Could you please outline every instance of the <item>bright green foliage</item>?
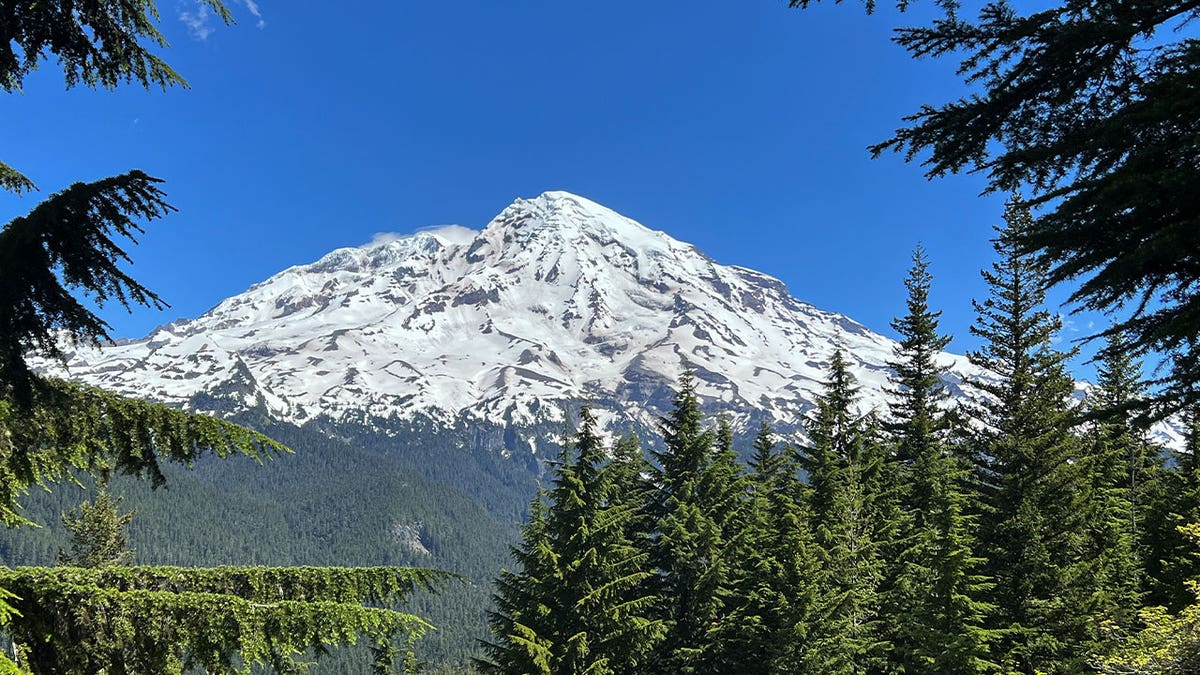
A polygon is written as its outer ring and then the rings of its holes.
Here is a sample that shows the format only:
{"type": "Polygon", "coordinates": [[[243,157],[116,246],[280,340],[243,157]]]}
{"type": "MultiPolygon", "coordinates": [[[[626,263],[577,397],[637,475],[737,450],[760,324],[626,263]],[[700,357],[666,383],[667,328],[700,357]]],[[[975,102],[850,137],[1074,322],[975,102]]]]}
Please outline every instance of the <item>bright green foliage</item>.
{"type": "Polygon", "coordinates": [[[522,530],[522,541],[511,550],[517,571],[503,569],[495,581],[494,610],[489,613],[489,626],[495,641],[483,645],[488,659],[477,664],[484,670],[496,673],[552,675],[556,664],[550,636],[554,634],[552,600],[557,588],[555,555],[547,529],[548,508],[540,491],[531,504],[529,521],[522,530]]]}
{"type": "MultiPolygon", "coordinates": [[[[1140,610],[1139,617],[1143,629],[1128,637],[1117,631],[1120,642],[1115,653],[1099,660],[1098,671],[1107,675],[1192,675],[1200,670],[1200,583],[1193,579],[1187,586],[1193,597],[1193,602],[1172,616],[1164,607],[1151,607],[1140,610]]],[[[1191,542],[1193,550],[1200,541],[1200,524],[1193,523],[1179,528],[1183,536],[1191,542]]]]}
{"type": "MultiPolygon", "coordinates": [[[[1107,311],[1127,302],[1135,312],[1116,328],[1128,334],[1131,349],[1169,351],[1200,334],[1200,203],[1194,187],[1200,183],[1200,43],[1195,30],[1200,11],[1194,0],[1075,0],[1047,3],[979,2],[976,19],[955,0],[935,0],[945,12],[925,26],[899,29],[895,41],[913,56],[955,58],[971,94],[938,106],[926,105],[905,120],[907,126],[870,150],[876,155],[894,149],[911,160],[921,155],[929,177],[964,171],[985,173],[990,191],[1007,191],[1026,184],[1034,190],[1031,204],[1047,210],[1013,240],[1021,251],[1038,254],[1050,265],[1048,282],[1082,278],[1072,297],[1083,308],[1107,311]]],[[[1181,402],[1200,380],[1200,371],[1175,372],[1179,386],[1164,392],[1163,400],[1181,402]]],[[[790,0],[793,6],[809,6],[813,0],[790,0]]],[[[906,8],[911,0],[897,0],[898,7],[906,8]]]]}
{"type": "Polygon", "coordinates": [[[591,413],[585,406],[574,442],[556,469],[553,487],[548,494],[548,510],[536,510],[522,548],[514,552],[523,569],[519,574],[506,573],[498,587],[497,610],[491,618],[495,642],[486,646],[491,661],[481,664],[487,671],[503,673],[535,673],[607,675],[630,672],[645,662],[664,632],[663,622],[649,617],[655,598],[644,591],[650,576],[646,552],[636,549],[628,534],[641,505],[629,502],[616,491],[628,487],[631,449],[627,443],[616,460],[608,462],[591,413]]]}
{"type": "Polygon", "coordinates": [[[975,550],[973,495],[967,491],[966,465],[948,439],[953,420],[943,407],[948,397],[941,379],[948,369],[935,360],[950,340],[938,333],[938,313],[930,310],[928,300],[931,278],[923,251],[918,247],[906,282],[908,314],[892,323],[901,337],[891,366],[896,374],[891,431],[900,462],[903,514],[897,568],[887,597],[894,667],[907,674],[986,673],[998,668],[989,658],[988,643],[995,635],[984,627],[984,619],[991,608],[982,598],[993,587],[979,571],[983,562],[975,550]]]}
{"type": "Polygon", "coordinates": [[[1093,633],[1084,606],[1090,582],[1076,563],[1084,550],[1085,496],[1079,491],[1086,478],[1081,471],[1079,442],[1071,432],[1072,416],[1067,404],[1074,385],[1063,369],[1066,355],[1053,349],[1052,342],[1061,322],[1042,309],[1045,266],[1016,250],[1013,237],[1031,225],[1028,211],[1014,200],[1005,211],[1006,227],[994,243],[1000,259],[984,274],[991,296],[975,306],[979,316],[971,331],[986,341],[980,351],[970,354],[973,363],[993,373],[997,379],[981,379],[971,383],[987,396],[978,409],[978,475],[984,506],[981,519],[981,554],[988,560],[984,570],[996,583],[989,599],[995,606],[989,626],[1005,631],[994,648],[1005,667],[1030,673],[1037,669],[1050,673],[1074,672],[1082,667],[1086,641],[1093,633]]]}
{"type": "Polygon", "coordinates": [[[120,500],[114,499],[107,489],[101,489],[93,501],[81,503],[74,513],[63,514],[62,522],[71,535],[71,552],[60,551],[58,558],[59,564],[78,567],[93,568],[127,564],[132,558],[134,552],[128,548],[128,527],[133,517],[133,512],[121,513],[118,508],[120,500]]]}
{"type": "Polygon", "coordinates": [[[119,396],[92,387],[58,380],[37,378],[32,381],[32,403],[30,407],[0,398],[0,519],[9,526],[23,523],[16,500],[32,486],[42,486],[69,478],[70,471],[76,469],[103,476],[113,471],[148,478],[157,486],[164,482],[159,460],[167,460],[188,465],[210,450],[222,457],[240,453],[258,460],[287,451],[284,447],[258,433],[211,417],[183,412],[165,406],[119,396]]]}
{"type": "Polygon", "coordinates": [[[387,609],[418,588],[437,588],[448,578],[447,573],[413,568],[220,568],[124,567],[110,566],[102,568],[22,568],[0,570],[0,586],[18,596],[10,602],[21,617],[7,623],[6,629],[16,644],[19,664],[35,673],[87,674],[104,672],[155,675],[181,672],[195,666],[212,673],[249,673],[252,665],[266,666],[280,673],[302,672],[304,651],[324,654],[332,646],[355,643],[361,634],[371,641],[376,657],[375,672],[383,673],[412,666],[411,643],[432,627],[419,618],[387,609]]]}
{"type": "Polygon", "coordinates": [[[5,163],[0,162],[0,189],[16,193],[21,193],[35,189],[35,185],[25,176],[5,163]]]}
{"type": "Polygon", "coordinates": [[[737,563],[732,570],[727,615],[712,633],[714,646],[713,672],[738,673],[788,674],[798,672],[806,656],[811,617],[816,596],[818,572],[816,554],[802,502],[803,486],[799,479],[797,459],[793,448],[777,445],[769,427],[763,424],[755,440],[749,484],[749,495],[740,524],[744,531],[736,543],[737,563]]]}
{"type": "Polygon", "coordinates": [[[866,673],[881,657],[881,630],[877,609],[880,603],[879,586],[883,576],[877,506],[884,453],[875,436],[878,432],[872,420],[860,417],[855,410],[856,386],[840,350],[834,353],[825,390],[817,402],[817,411],[808,428],[812,445],[801,450],[801,462],[809,477],[808,504],[820,571],[818,592],[804,661],[797,672],[840,674],[866,673]]]}
{"type": "Polygon", "coordinates": [[[650,560],[657,573],[658,615],[668,630],[663,643],[656,650],[652,671],[684,673],[709,671],[704,664],[711,656],[709,633],[722,617],[729,584],[731,542],[728,537],[736,519],[732,507],[741,496],[739,469],[733,461],[726,424],[718,436],[703,427],[691,372],[682,374],[672,413],[661,424],[666,448],[654,454],[658,464],[655,475],[658,491],[649,506],[653,535],[650,560]],[[720,448],[714,450],[714,443],[720,439],[720,448]]]}

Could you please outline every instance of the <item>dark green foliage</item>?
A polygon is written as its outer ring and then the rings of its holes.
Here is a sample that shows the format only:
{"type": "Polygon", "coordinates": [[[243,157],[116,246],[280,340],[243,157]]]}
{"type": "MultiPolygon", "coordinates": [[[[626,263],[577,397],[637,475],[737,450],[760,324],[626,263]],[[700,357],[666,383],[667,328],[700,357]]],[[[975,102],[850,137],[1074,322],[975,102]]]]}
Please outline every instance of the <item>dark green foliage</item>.
{"type": "Polygon", "coordinates": [[[1079,565],[1086,525],[1086,495],[1079,490],[1086,481],[1078,439],[1072,433],[1073,417],[1067,402],[1074,386],[1064,369],[1065,354],[1051,347],[1060,321],[1042,309],[1045,266],[1015,249],[1014,237],[1031,225],[1029,212],[1014,199],[1005,211],[1006,227],[994,243],[1000,259],[984,274],[991,296],[975,306],[979,316],[971,331],[986,341],[981,350],[970,355],[972,362],[994,374],[996,378],[971,383],[987,395],[976,412],[980,431],[977,435],[978,478],[984,508],[981,515],[981,552],[988,561],[984,571],[995,581],[989,600],[996,606],[989,625],[1003,631],[996,652],[1004,666],[1028,673],[1037,668],[1048,673],[1074,672],[1082,667],[1092,632],[1084,598],[1090,586],[1079,565]]]}
{"type": "MultiPolygon", "coordinates": [[[[437,593],[417,592],[407,598],[402,611],[419,616],[437,627],[414,645],[420,661],[444,664],[460,663],[476,652],[476,641],[485,635],[491,580],[507,558],[506,547],[517,536],[514,526],[497,520],[468,495],[427,479],[405,467],[392,453],[364,451],[307,431],[281,425],[262,428],[297,451],[260,466],[248,458],[201,458],[192,470],[169,464],[162,466],[168,482],[163,489],[152,489],[148,482],[115,475],[109,489],[137,514],[129,528],[129,541],[139,564],[179,566],[282,565],[439,567],[463,575],[467,580],[450,582],[437,593]]],[[[67,484],[49,493],[38,489],[29,495],[24,515],[46,527],[0,530],[0,565],[52,565],[59,551],[70,546],[69,534],[60,524],[60,514],[76,508],[79,501],[93,495],[67,484]]],[[[317,662],[311,673],[357,675],[368,670],[371,660],[365,647],[337,649],[317,662]]],[[[454,445],[443,440],[441,447],[450,452],[454,445]]]]}
{"type": "Polygon", "coordinates": [[[742,477],[730,445],[731,434],[725,422],[716,434],[704,427],[691,372],[685,372],[681,377],[674,410],[662,423],[665,450],[654,453],[658,465],[654,474],[657,490],[648,509],[653,519],[650,563],[657,572],[658,617],[668,629],[664,641],[656,651],[652,667],[661,672],[711,672],[707,662],[711,655],[709,634],[723,615],[731,569],[732,529],[737,521],[735,506],[741,501],[742,477]]]}
{"type": "Polygon", "coordinates": [[[1200,578],[1200,554],[1193,539],[1180,532],[1178,528],[1200,522],[1200,408],[1191,405],[1181,416],[1185,434],[1184,448],[1172,454],[1175,461],[1174,470],[1163,475],[1155,492],[1148,495],[1148,521],[1145,534],[1147,579],[1149,588],[1148,604],[1165,606],[1175,612],[1196,601],[1195,593],[1189,588],[1189,581],[1200,578]]]}
{"type": "Polygon", "coordinates": [[[70,551],[59,551],[58,562],[62,565],[91,568],[128,564],[134,552],[129,549],[127,529],[133,518],[133,512],[119,512],[120,499],[115,499],[106,489],[101,489],[94,500],[82,502],[74,512],[62,515],[63,525],[70,534],[70,551]]]}
{"type": "Polygon", "coordinates": [[[663,621],[649,617],[656,599],[645,591],[650,575],[647,553],[637,548],[629,533],[641,506],[619,493],[629,487],[631,463],[628,455],[641,451],[626,444],[615,459],[607,460],[590,411],[586,406],[580,413],[580,426],[571,449],[564,452],[554,474],[554,485],[546,495],[547,505],[537,499],[521,545],[512,551],[519,571],[503,573],[497,582],[496,609],[490,620],[495,641],[484,644],[490,660],[480,663],[487,672],[606,675],[631,672],[644,665],[664,633],[663,621]]]}
{"type": "Polygon", "coordinates": [[[126,174],[90,183],[78,183],[50,197],[25,216],[14,219],[0,229],[0,268],[4,284],[0,284],[0,383],[4,383],[3,397],[15,397],[20,403],[29,403],[32,376],[23,358],[31,351],[53,358],[60,356],[61,331],[77,340],[94,342],[107,337],[107,325],[71,294],[73,290],[81,290],[100,304],[113,299],[128,308],[133,304],[163,308],[163,301],[119,268],[129,258],[117,242],[121,239],[133,240],[143,230],[137,221],[158,219],[172,210],[157,186],[158,181],[137,170],[126,174]]]}
{"type": "Polygon", "coordinates": [[[148,478],[157,486],[164,482],[160,459],[189,465],[209,451],[223,457],[238,453],[259,460],[287,451],[281,444],[257,433],[231,423],[105,392],[94,387],[57,380],[34,378],[30,407],[0,398],[0,519],[10,526],[24,522],[18,514],[17,500],[32,487],[64,480],[72,470],[83,470],[96,475],[119,473],[148,478]]]}
{"type": "MultiPolygon", "coordinates": [[[[37,68],[48,55],[56,58],[63,69],[68,88],[81,83],[87,87],[113,89],[122,84],[167,87],[187,84],[183,78],[149,50],[148,45],[166,48],[167,42],[155,25],[160,17],[154,0],[100,0],[33,2],[6,0],[0,7],[4,14],[0,37],[0,87],[10,93],[20,90],[24,77],[37,68]]],[[[233,20],[229,10],[218,0],[202,0],[204,6],[228,24],[233,20]]]]}
{"type": "Polygon", "coordinates": [[[807,517],[801,501],[804,487],[799,479],[798,462],[793,448],[777,445],[770,428],[763,424],[755,441],[750,474],[748,500],[739,523],[742,532],[735,540],[736,562],[730,574],[728,613],[711,633],[713,640],[712,672],[780,674],[799,672],[807,657],[807,642],[817,589],[817,560],[807,517]]]}
{"type": "MultiPolygon", "coordinates": [[[[1131,349],[1169,351],[1200,334],[1200,196],[1194,188],[1200,181],[1200,49],[1195,28],[1200,9],[1194,1],[1074,0],[1048,4],[1018,5],[1006,0],[981,4],[974,20],[957,1],[939,0],[944,13],[928,25],[899,29],[895,41],[916,58],[929,56],[955,59],[972,94],[940,105],[923,105],[892,138],[870,148],[876,156],[892,149],[912,160],[920,155],[929,177],[964,171],[985,173],[990,191],[1009,191],[1026,184],[1034,190],[1030,203],[1046,211],[1013,241],[1023,253],[1037,253],[1049,267],[1045,283],[1082,279],[1071,297],[1081,308],[1108,311],[1127,304],[1134,312],[1113,329],[1128,334],[1131,349]]],[[[1200,372],[1175,373],[1177,385],[1162,393],[1161,402],[1175,405],[1190,394],[1200,372]]],[[[791,0],[790,5],[807,7],[811,0],[791,0]]],[[[910,0],[897,0],[902,10],[910,0]]]]}
{"type": "Polygon", "coordinates": [[[494,609],[489,616],[489,624],[494,641],[483,644],[488,659],[478,664],[481,668],[496,673],[520,673],[543,675],[555,672],[553,645],[549,640],[555,629],[551,624],[551,607],[546,603],[555,591],[554,566],[546,524],[548,509],[540,492],[531,505],[529,519],[522,531],[522,541],[510,551],[517,571],[503,569],[495,581],[494,609]]]}
{"type": "Polygon", "coordinates": [[[930,310],[928,300],[931,278],[923,251],[918,247],[906,282],[908,314],[892,323],[900,337],[892,367],[895,373],[891,431],[898,458],[903,512],[894,576],[887,593],[894,668],[907,674],[980,673],[996,671],[988,650],[988,642],[996,636],[983,625],[991,607],[982,599],[993,587],[980,571],[983,562],[976,550],[973,494],[968,491],[966,463],[948,438],[954,421],[944,407],[948,396],[941,379],[948,369],[935,361],[950,339],[938,333],[938,313],[930,310]]]}
{"type": "Polygon", "coordinates": [[[1080,464],[1087,481],[1080,489],[1087,497],[1082,574],[1091,578],[1091,596],[1085,610],[1091,613],[1094,622],[1124,629],[1132,627],[1142,599],[1143,588],[1142,533],[1146,528],[1148,495],[1153,495],[1161,472],[1161,462],[1158,451],[1143,440],[1143,432],[1131,412],[1144,394],[1140,379],[1140,366],[1123,346],[1121,334],[1111,334],[1105,360],[1100,364],[1098,387],[1088,402],[1099,417],[1083,443],[1088,452],[1080,464]]]}
{"type": "Polygon", "coordinates": [[[809,428],[811,444],[801,450],[801,462],[809,477],[808,503],[820,570],[818,591],[805,658],[798,672],[839,674],[866,673],[882,659],[882,628],[879,622],[880,588],[885,564],[880,555],[882,501],[889,486],[883,481],[885,452],[877,439],[878,429],[873,419],[861,417],[855,410],[857,388],[840,350],[832,356],[828,380],[809,428]]]}

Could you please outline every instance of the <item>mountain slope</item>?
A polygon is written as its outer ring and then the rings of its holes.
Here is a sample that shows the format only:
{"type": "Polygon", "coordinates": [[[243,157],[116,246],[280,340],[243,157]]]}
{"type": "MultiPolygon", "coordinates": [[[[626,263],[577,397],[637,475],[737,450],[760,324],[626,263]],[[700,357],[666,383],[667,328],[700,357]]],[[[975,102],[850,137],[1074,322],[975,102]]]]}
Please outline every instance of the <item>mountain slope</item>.
{"type": "MultiPolygon", "coordinates": [[[[685,363],[697,372],[701,395],[709,404],[734,411],[757,410],[784,428],[793,428],[810,405],[835,346],[842,346],[864,386],[865,406],[880,406],[892,342],[839,314],[821,311],[792,297],[782,282],[751,269],[719,265],[696,249],[576,195],[551,191],[534,199],[515,201],[479,232],[453,226],[332,252],[314,263],[290,268],[221,303],[199,318],[161,327],[143,339],[72,351],[65,367],[67,375],[114,390],[196,408],[228,411],[260,406],[281,422],[359,424],[387,430],[419,419],[441,424],[475,419],[506,427],[562,423],[565,411],[583,400],[599,401],[606,422],[647,427],[669,402],[669,388],[685,363]]],[[[963,358],[946,354],[956,382],[972,369],[963,358]]]]}

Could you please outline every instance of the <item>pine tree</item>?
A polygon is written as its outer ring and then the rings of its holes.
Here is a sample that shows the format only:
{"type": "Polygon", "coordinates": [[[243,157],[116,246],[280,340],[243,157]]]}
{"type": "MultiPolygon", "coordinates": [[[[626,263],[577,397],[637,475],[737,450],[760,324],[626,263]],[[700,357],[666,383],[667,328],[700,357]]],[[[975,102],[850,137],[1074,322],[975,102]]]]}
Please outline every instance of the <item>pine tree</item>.
{"type": "Polygon", "coordinates": [[[805,656],[797,672],[810,673],[852,674],[869,672],[882,652],[877,611],[883,564],[879,555],[871,476],[877,476],[882,456],[871,421],[855,414],[856,387],[840,349],[832,356],[829,377],[808,428],[811,443],[801,451],[801,465],[809,474],[807,498],[820,570],[819,584],[805,656]]]}
{"type": "MultiPolygon", "coordinates": [[[[523,545],[514,552],[522,571],[503,574],[497,586],[497,611],[491,616],[495,642],[486,646],[491,660],[481,665],[490,672],[606,675],[631,672],[644,663],[664,632],[662,622],[648,617],[655,598],[644,591],[649,576],[646,552],[637,550],[629,537],[630,523],[636,519],[638,506],[617,493],[630,472],[626,455],[619,464],[607,460],[592,412],[586,407],[581,411],[579,429],[555,470],[553,485],[546,506],[536,505],[523,545]]],[[[629,455],[628,445],[621,452],[629,455]]]]}
{"type": "Polygon", "coordinates": [[[731,573],[729,613],[713,636],[715,655],[713,672],[781,674],[797,673],[805,658],[812,611],[815,600],[818,567],[807,517],[801,502],[803,491],[794,449],[777,445],[771,430],[764,422],[755,440],[749,484],[749,496],[740,524],[742,535],[736,543],[736,563],[731,573]]]}
{"type": "Polygon", "coordinates": [[[893,668],[906,674],[983,673],[997,669],[989,659],[988,642],[995,636],[982,625],[990,607],[981,599],[991,586],[979,571],[983,560],[976,554],[974,507],[966,487],[966,465],[947,438],[953,422],[944,407],[948,396],[941,379],[948,369],[936,360],[951,338],[938,334],[939,313],[930,310],[928,302],[931,279],[923,250],[918,247],[905,285],[908,291],[907,314],[892,323],[901,337],[890,365],[895,373],[890,429],[900,463],[903,515],[895,578],[888,593],[889,623],[893,637],[893,668]]]}
{"type": "Polygon", "coordinates": [[[738,474],[736,467],[730,468],[729,432],[722,428],[720,452],[713,449],[718,436],[704,428],[692,374],[685,371],[681,377],[673,411],[662,423],[665,449],[654,453],[657,490],[649,506],[652,522],[651,562],[657,571],[658,616],[669,629],[662,645],[658,648],[652,672],[705,672],[706,659],[711,659],[709,635],[722,620],[728,585],[729,562],[726,558],[730,542],[726,540],[738,474]]]}
{"type": "Polygon", "coordinates": [[[1073,418],[1067,404],[1074,385],[1065,372],[1066,355],[1051,346],[1061,322],[1041,308],[1046,277],[1044,264],[1018,253],[1013,238],[1030,226],[1030,215],[1014,197],[1005,210],[1006,225],[994,243],[1000,259],[983,275],[991,296],[975,306],[979,317],[971,331],[985,341],[982,349],[969,355],[973,363],[995,375],[971,383],[986,397],[977,411],[978,441],[978,479],[982,491],[981,552],[988,561],[984,571],[995,581],[989,600],[996,606],[988,626],[1005,631],[993,649],[1005,667],[1023,672],[1063,673],[1081,667],[1089,630],[1085,602],[1088,580],[1081,576],[1077,563],[1083,549],[1083,510],[1077,487],[1084,482],[1078,461],[1081,452],[1071,429],[1073,418]]]}
{"type": "Polygon", "coordinates": [[[133,556],[133,552],[128,545],[128,527],[134,516],[133,512],[120,513],[119,506],[120,499],[113,498],[106,488],[101,488],[93,501],[81,503],[75,512],[63,515],[63,524],[71,536],[71,552],[61,551],[58,557],[60,565],[94,568],[128,563],[133,556]]]}
{"type": "Polygon", "coordinates": [[[1088,608],[1095,623],[1127,628],[1132,626],[1142,599],[1142,564],[1140,552],[1147,515],[1142,507],[1146,494],[1152,494],[1161,464],[1154,449],[1143,440],[1143,434],[1132,411],[1139,403],[1144,392],[1139,377],[1140,367],[1128,349],[1121,348],[1124,340],[1119,332],[1110,334],[1098,372],[1098,386],[1088,404],[1097,418],[1084,442],[1089,451],[1080,466],[1088,482],[1080,490],[1086,495],[1085,514],[1086,547],[1081,572],[1092,579],[1088,608]]]}

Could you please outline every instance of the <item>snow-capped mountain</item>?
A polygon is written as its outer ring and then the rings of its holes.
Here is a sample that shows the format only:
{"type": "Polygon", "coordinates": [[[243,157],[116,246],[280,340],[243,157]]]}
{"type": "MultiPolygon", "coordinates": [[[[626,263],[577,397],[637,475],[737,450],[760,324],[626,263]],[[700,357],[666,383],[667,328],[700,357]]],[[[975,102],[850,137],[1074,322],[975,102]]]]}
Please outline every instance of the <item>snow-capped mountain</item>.
{"type": "MultiPolygon", "coordinates": [[[[793,426],[811,405],[835,347],[842,347],[863,387],[864,407],[881,406],[893,342],[840,314],[820,310],[792,297],[781,281],[747,268],[720,265],[693,247],[581,197],[562,192],[548,192],[536,198],[513,202],[479,232],[453,225],[332,252],[312,264],[291,267],[195,318],[160,327],[143,339],[71,351],[66,366],[68,376],[116,391],[201,409],[221,405],[261,406],[282,421],[302,424],[313,419],[386,425],[421,418],[443,424],[465,419],[521,426],[562,420],[564,409],[585,400],[597,401],[607,420],[649,423],[670,402],[670,389],[685,364],[696,371],[700,393],[710,405],[738,413],[756,409],[783,426],[793,426]]],[[[972,369],[963,357],[945,354],[954,374],[951,386],[972,369]]]]}

